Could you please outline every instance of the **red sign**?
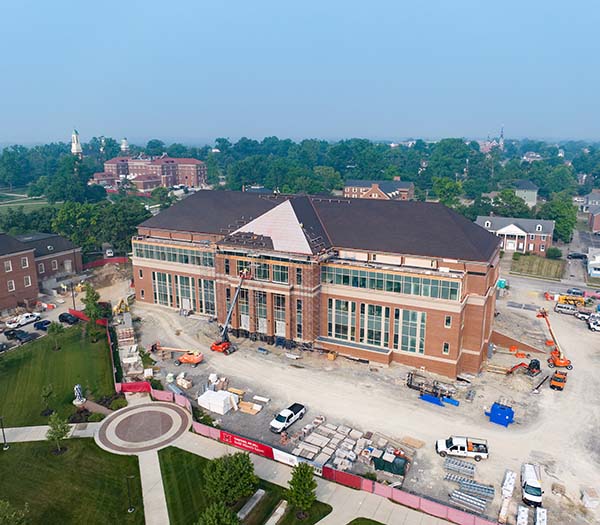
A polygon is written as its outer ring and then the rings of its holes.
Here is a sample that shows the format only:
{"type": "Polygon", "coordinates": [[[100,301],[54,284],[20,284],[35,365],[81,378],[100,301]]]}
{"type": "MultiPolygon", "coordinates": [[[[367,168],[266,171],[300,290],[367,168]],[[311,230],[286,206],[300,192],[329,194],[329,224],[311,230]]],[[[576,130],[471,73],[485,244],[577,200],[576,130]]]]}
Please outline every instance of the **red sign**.
{"type": "Polygon", "coordinates": [[[273,450],[270,446],[245,438],[235,435],[222,430],[220,432],[220,441],[222,442],[258,455],[263,456],[269,459],[274,459],[273,450]]]}

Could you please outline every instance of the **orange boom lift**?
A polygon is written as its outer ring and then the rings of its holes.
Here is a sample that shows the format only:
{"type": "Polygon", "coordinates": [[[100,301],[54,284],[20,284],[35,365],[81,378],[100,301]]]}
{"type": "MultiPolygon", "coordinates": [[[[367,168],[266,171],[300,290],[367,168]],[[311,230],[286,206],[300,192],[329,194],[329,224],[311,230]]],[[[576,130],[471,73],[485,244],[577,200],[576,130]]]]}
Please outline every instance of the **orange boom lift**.
{"type": "Polygon", "coordinates": [[[547,309],[541,308],[536,316],[536,317],[544,319],[546,323],[552,339],[552,343],[554,347],[547,361],[550,368],[565,368],[568,370],[572,370],[573,366],[570,360],[565,357],[559,345],[550,323],[547,309]]]}

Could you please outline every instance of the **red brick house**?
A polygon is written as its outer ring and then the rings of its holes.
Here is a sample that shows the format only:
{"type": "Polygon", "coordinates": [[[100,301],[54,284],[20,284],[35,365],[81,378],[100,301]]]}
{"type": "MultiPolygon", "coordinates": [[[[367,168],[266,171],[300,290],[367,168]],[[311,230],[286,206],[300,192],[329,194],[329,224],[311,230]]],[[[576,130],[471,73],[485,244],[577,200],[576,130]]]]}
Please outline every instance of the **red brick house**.
{"type": "Polygon", "coordinates": [[[34,248],[5,233],[0,233],[0,312],[5,313],[19,306],[28,306],[34,303],[38,294],[38,285],[34,254],[34,248]]]}
{"type": "Polygon", "coordinates": [[[588,224],[589,228],[592,233],[600,232],[600,205],[593,205],[588,207],[588,224]]]}
{"type": "Polygon", "coordinates": [[[290,345],[302,345],[381,363],[397,362],[453,377],[462,372],[479,372],[487,355],[495,306],[495,285],[498,277],[499,239],[442,204],[408,201],[255,194],[246,192],[204,191],[192,195],[142,223],[132,241],[136,300],[213,317],[223,324],[230,303],[240,283],[240,272],[248,272],[251,278],[244,281],[231,319],[232,334],[272,343],[276,338],[290,345]]]}
{"type": "Polygon", "coordinates": [[[536,255],[545,256],[548,249],[552,246],[554,229],[554,221],[550,220],[530,219],[512,218],[492,216],[480,216],[475,220],[477,224],[497,236],[501,239],[501,249],[507,252],[531,253],[536,255]]]}

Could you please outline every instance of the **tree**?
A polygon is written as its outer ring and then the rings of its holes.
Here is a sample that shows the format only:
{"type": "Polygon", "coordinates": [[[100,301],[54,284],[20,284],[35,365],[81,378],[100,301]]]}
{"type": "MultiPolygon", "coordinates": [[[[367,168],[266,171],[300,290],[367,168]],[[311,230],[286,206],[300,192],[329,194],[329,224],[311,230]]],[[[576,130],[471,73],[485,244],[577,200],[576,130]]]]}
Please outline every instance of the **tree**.
{"type": "Polygon", "coordinates": [[[50,401],[54,396],[53,385],[49,384],[42,387],[41,394],[42,401],[44,408],[44,415],[48,415],[50,411],[50,401]]]}
{"type": "Polygon", "coordinates": [[[500,192],[498,196],[493,199],[492,204],[492,210],[496,216],[518,218],[527,218],[531,216],[531,212],[524,200],[517,196],[513,189],[505,189],[500,192]]]}
{"type": "Polygon", "coordinates": [[[570,241],[577,222],[577,209],[573,204],[571,197],[566,192],[555,195],[553,199],[543,204],[540,209],[538,214],[538,218],[543,219],[555,220],[554,238],[566,242],[570,241]]]}
{"type": "Polygon", "coordinates": [[[101,308],[98,302],[100,298],[100,295],[93,287],[88,281],[84,286],[85,292],[85,296],[82,300],[82,302],[85,306],[84,310],[85,314],[89,317],[89,323],[95,325],[97,320],[101,317],[101,308]]]}
{"type": "Polygon", "coordinates": [[[162,141],[157,139],[153,139],[148,141],[145,149],[145,153],[150,156],[158,156],[162,155],[165,151],[165,143],[162,141]]]}
{"type": "Polygon", "coordinates": [[[552,246],[546,250],[546,257],[549,259],[560,259],[562,256],[562,251],[559,249],[553,246],[552,246]]]}
{"type": "Polygon", "coordinates": [[[216,500],[228,504],[234,503],[240,499],[252,495],[258,484],[258,479],[254,472],[254,467],[248,453],[240,453],[228,455],[210,461],[205,470],[205,480],[207,488],[216,500]]]}
{"type": "Polygon", "coordinates": [[[52,441],[56,444],[57,448],[57,453],[61,453],[60,441],[67,437],[70,431],[70,427],[66,420],[62,419],[59,414],[55,412],[50,417],[48,421],[49,428],[46,434],[47,440],[52,441]]]}
{"type": "Polygon", "coordinates": [[[59,336],[64,333],[65,329],[61,323],[57,322],[52,322],[48,327],[47,331],[48,335],[52,340],[54,344],[54,350],[57,351],[60,349],[59,344],[59,336]]]}
{"type": "Polygon", "coordinates": [[[196,523],[196,525],[239,525],[240,521],[235,513],[222,502],[216,502],[207,507],[196,523]]]}
{"type": "Polygon", "coordinates": [[[316,501],[316,490],[317,484],[314,478],[314,474],[313,467],[307,463],[300,463],[292,469],[292,477],[289,482],[288,497],[288,502],[299,511],[299,519],[306,519],[308,511],[316,501]]]}
{"type": "Polygon", "coordinates": [[[0,525],[25,525],[29,523],[29,521],[27,517],[29,513],[29,508],[26,503],[22,510],[14,508],[7,500],[0,500],[0,525]]]}
{"type": "Polygon", "coordinates": [[[442,204],[451,207],[455,206],[459,203],[458,199],[462,192],[462,188],[461,183],[447,177],[434,177],[433,182],[433,189],[442,204]]]}
{"type": "Polygon", "coordinates": [[[151,195],[154,200],[160,205],[161,209],[165,209],[169,207],[173,202],[173,198],[170,194],[170,191],[164,187],[160,186],[151,191],[151,195]]]}

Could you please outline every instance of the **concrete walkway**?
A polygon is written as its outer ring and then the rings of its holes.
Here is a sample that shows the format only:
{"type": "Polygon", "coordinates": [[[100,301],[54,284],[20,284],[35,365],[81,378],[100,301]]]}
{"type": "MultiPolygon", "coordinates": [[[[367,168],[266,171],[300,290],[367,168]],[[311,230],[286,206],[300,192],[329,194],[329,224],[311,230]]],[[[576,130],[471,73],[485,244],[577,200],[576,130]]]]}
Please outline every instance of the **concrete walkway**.
{"type": "Polygon", "coordinates": [[[145,523],[148,525],[164,525],[169,523],[168,510],[160,467],[158,453],[154,451],[142,452],[138,454],[142,493],[144,505],[145,523]]]}
{"type": "MultiPolygon", "coordinates": [[[[31,427],[18,427],[5,429],[6,434],[6,438],[9,444],[12,442],[21,442],[46,441],[46,434],[49,428],[48,426],[33,426],[31,427]]],[[[100,422],[94,422],[90,423],[70,424],[71,430],[68,436],[70,438],[89,438],[94,437],[101,424],[100,422]]]]}
{"type": "MultiPolygon", "coordinates": [[[[387,525],[445,525],[451,523],[445,520],[428,515],[394,503],[385,498],[369,493],[352,489],[329,481],[317,478],[317,499],[332,506],[333,510],[329,515],[319,522],[319,525],[344,525],[359,517],[369,518],[387,525]]],[[[211,459],[230,453],[240,452],[235,448],[190,432],[188,432],[175,441],[172,445],[189,452],[211,459]]],[[[270,482],[286,487],[291,475],[291,467],[256,455],[250,454],[257,476],[270,482]]]]}

